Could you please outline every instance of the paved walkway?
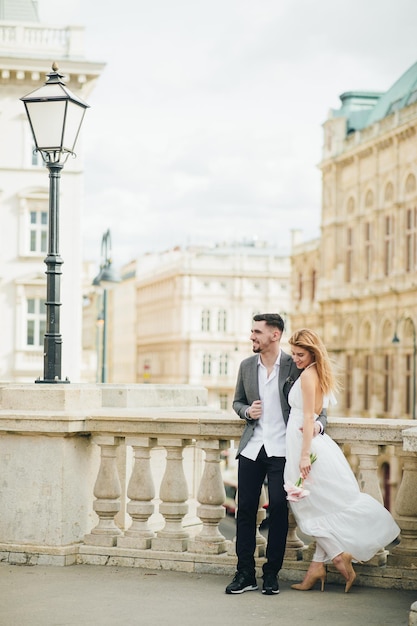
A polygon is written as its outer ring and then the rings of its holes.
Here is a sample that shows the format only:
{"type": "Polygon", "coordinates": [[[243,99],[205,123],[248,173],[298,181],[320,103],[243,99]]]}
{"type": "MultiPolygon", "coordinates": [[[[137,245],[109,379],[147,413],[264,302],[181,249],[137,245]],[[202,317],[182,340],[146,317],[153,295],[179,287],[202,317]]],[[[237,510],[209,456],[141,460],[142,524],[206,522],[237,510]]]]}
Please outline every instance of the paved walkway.
{"type": "Polygon", "coordinates": [[[277,596],[263,596],[259,590],[236,596],[225,595],[224,589],[230,578],[226,576],[190,574],[129,568],[76,565],[69,567],[18,566],[0,563],[0,626],[137,626],[209,626],[213,625],[248,626],[255,624],[265,626],[283,624],[298,626],[321,625],[330,623],[336,626],[407,626],[410,607],[417,598],[417,592],[353,587],[351,593],[345,594],[342,585],[326,585],[324,594],[319,591],[299,592],[292,590],[289,582],[281,581],[281,593],[277,596]]]}
{"type": "Polygon", "coordinates": [[[258,591],[235,596],[225,595],[224,589],[230,578],[218,575],[203,575],[128,568],[89,566],[56,567],[34,566],[16,566],[0,563],[0,626],[163,626],[277,626],[303,626],[331,624],[335,626],[407,626],[410,607],[417,598],[417,592],[353,587],[349,594],[344,594],[343,586],[328,584],[323,594],[319,590],[299,592],[290,589],[290,583],[284,581],[280,583],[281,593],[277,596],[264,596],[258,591]]]}

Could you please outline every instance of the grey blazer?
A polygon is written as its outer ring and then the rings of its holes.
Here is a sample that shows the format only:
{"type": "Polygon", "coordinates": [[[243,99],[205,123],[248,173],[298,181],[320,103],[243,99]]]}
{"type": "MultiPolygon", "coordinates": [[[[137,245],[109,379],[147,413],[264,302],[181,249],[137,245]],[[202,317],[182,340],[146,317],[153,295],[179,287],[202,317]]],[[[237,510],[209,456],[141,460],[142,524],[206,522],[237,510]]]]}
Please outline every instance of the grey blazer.
{"type": "MultiPolygon", "coordinates": [[[[240,418],[245,420],[246,424],[238,446],[237,458],[253,435],[257,420],[253,420],[245,416],[245,412],[255,400],[259,400],[258,373],[257,368],[258,358],[257,354],[242,361],[239,369],[234,398],[233,403],[233,408],[240,418]]],[[[291,387],[303,371],[298,369],[289,355],[281,351],[281,357],[278,380],[279,394],[284,421],[286,425],[289,417],[290,408],[288,401],[288,395],[291,387]]],[[[327,421],[327,413],[324,408],[318,419],[319,419],[325,428],[327,421]]]]}

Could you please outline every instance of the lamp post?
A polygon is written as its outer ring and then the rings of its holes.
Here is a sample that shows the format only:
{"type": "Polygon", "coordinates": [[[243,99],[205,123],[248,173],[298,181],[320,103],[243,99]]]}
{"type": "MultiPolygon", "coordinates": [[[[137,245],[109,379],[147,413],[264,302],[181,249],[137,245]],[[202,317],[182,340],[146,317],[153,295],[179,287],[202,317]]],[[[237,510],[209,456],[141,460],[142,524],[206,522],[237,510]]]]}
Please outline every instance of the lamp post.
{"type": "Polygon", "coordinates": [[[415,420],[416,418],[416,358],[417,354],[416,343],[416,327],[414,321],[411,317],[401,316],[397,321],[392,343],[399,344],[400,340],[397,334],[397,330],[399,322],[403,320],[410,323],[412,328],[413,336],[413,356],[412,379],[412,419],[415,420]]]}
{"type": "Polygon", "coordinates": [[[103,288],[102,299],[102,311],[99,318],[102,323],[102,353],[101,376],[101,383],[107,382],[107,305],[108,289],[114,286],[114,284],[120,282],[120,278],[116,271],[112,268],[111,251],[111,237],[109,229],[102,235],[101,250],[101,258],[100,271],[93,281],[93,286],[99,286],[103,288]]]}
{"type": "Polygon", "coordinates": [[[44,163],[48,169],[50,181],[49,195],[48,252],[45,259],[47,280],[46,315],[46,331],[44,337],[44,378],[35,381],[39,383],[55,383],[70,382],[61,380],[62,338],[60,331],[60,278],[63,261],[59,253],[59,188],[61,171],[69,155],[75,155],[74,150],[86,109],[89,105],[84,102],[67,89],[57,66],[54,62],[46,84],[20,99],[24,104],[35,144],[35,151],[40,152],[44,163]]]}

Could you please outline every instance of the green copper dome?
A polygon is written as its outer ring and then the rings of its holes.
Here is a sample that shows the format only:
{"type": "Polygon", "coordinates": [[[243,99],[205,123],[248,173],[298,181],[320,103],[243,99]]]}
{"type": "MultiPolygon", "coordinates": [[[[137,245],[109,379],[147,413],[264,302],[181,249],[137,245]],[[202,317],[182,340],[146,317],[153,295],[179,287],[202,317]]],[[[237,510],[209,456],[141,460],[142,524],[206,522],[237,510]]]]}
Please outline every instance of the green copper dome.
{"type": "Polygon", "coordinates": [[[401,76],[387,92],[380,97],[377,103],[371,112],[367,121],[368,126],[382,119],[395,111],[403,108],[417,101],[417,63],[415,63],[401,76]]]}
{"type": "Polygon", "coordinates": [[[389,90],[384,93],[375,92],[353,91],[344,93],[340,96],[341,106],[339,110],[333,112],[334,117],[347,117],[347,122],[346,133],[348,134],[357,130],[361,130],[371,125],[396,111],[401,109],[417,101],[417,63],[415,63],[395,82],[389,90]]]}

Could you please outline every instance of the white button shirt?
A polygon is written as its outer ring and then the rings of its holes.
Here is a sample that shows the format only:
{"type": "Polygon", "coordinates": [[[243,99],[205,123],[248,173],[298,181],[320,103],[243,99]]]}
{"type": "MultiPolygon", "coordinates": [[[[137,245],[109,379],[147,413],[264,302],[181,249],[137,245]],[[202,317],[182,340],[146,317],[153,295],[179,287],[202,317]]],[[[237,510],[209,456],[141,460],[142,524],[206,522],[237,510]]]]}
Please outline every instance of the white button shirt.
{"type": "Polygon", "coordinates": [[[264,445],[267,456],[272,456],[285,457],[286,448],[285,445],[286,427],[283,416],[279,395],[278,380],[281,355],[281,350],[272,370],[268,378],[267,369],[262,363],[260,356],[258,358],[258,382],[260,397],[262,404],[262,413],[260,418],[256,424],[253,435],[241,453],[244,456],[252,460],[256,460],[260,450],[264,445]]]}

